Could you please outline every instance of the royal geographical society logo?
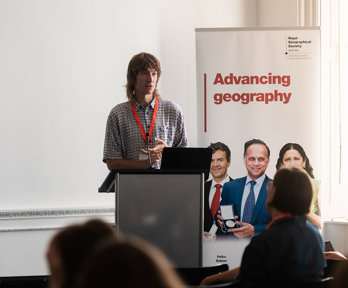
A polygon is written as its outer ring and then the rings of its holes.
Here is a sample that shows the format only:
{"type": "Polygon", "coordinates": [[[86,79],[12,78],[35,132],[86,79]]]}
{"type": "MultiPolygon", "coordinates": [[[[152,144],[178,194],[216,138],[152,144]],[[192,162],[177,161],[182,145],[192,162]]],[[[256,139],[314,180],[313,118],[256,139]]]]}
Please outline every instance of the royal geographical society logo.
{"type": "Polygon", "coordinates": [[[311,51],[312,49],[311,44],[312,46],[312,40],[304,36],[288,35],[286,38],[285,48],[286,52],[284,53],[286,56],[288,60],[310,59],[312,59],[312,55],[311,51]]]}

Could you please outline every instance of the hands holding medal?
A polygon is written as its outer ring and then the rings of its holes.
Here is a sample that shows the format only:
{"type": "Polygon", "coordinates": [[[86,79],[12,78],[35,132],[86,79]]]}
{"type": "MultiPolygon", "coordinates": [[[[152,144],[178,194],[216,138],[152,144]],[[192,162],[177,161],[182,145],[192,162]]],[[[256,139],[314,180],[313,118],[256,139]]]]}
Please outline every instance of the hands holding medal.
{"type": "MultiPolygon", "coordinates": [[[[248,223],[239,221],[237,221],[234,223],[238,225],[234,226],[237,228],[233,228],[229,229],[225,232],[229,233],[233,233],[237,238],[243,238],[253,236],[255,232],[254,226],[248,223]]],[[[220,229],[226,229],[222,222],[224,219],[221,215],[221,213],[219,209],[216,216],[218,225],[222,228],[220,229]]],[[[238,220],[239,216],[235,215],[235,220],[238,220]]]]}

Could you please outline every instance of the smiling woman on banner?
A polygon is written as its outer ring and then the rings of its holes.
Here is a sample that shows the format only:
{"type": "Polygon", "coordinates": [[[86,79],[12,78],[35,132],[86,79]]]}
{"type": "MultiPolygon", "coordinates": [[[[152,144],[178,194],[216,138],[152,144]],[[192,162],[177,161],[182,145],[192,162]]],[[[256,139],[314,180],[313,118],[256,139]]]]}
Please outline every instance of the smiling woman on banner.
{"type": "Polygon", "coordinates": [[[281,149],[279,153],[279,157],[276,166],[277,170],[283,167],[288,168],[296,168],[304,170],[310,178],[313,188],[313,198],[310,212],[307,216],[308,220],[320,228],[321,228],[320,195],[320,181],[316,180],[313,173],[313,168],[310,163],[309,159],[306,154],[303,148],[299,144],[295,143],[286,143],[281,149]]]}
{"type": "Polygon", "coordinates": [[[184,122],[183,114],[179,106],[168,100],[163,100],[157,90],[157,86],[161,73],[160,61],[154,56],[148,53],[140,53],[132,57],[128,67],[126,90],[128,101],[117,105],[110,112],[107,123],[104,147],[104,155],[103,160],[107,165],[109,169],[142,169],[150,167],[159,168],[163,148],[168,146],[173,147],[187,147],[188,143],[184,122]]]}

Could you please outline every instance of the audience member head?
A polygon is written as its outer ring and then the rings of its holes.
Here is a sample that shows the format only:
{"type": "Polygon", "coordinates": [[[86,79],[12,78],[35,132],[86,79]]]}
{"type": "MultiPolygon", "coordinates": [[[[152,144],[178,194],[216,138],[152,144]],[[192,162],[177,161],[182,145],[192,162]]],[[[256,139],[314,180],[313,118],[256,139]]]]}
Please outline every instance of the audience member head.
{"type": "MultiPolygon", "coordinates": [[[[160,78],[161,74],[161,68],[159,60],[153,55],[148,53],[143,52],[133,56],[129,63],[128,68],[127,75],[126,94],[129,100],[134,100],[135,98],[134,91],[136,83],[136,78],[139,72],[145,71],[149,68],[157,70],[157,84],[160,78]]],[[[160,96],[157,89],[157,85],[154,91],[154,95],[158,98],[160,98],[160,96]]]]}
{"type": "Polygon", "coordinates": [[[279,157],[276,164],[276,168],[277,170],[281,168],[281,167],[290,168],[294,167],[296,168],[303,169],[309,174],[311,178],[314,178],[313,169],[307,156],[304,150],[299,144],[295,143],[286,143],[281,149],[279,153],[279,157]]]}
{"type": "Polygon", "coordinates": [[[207,147],[212,149],[212,157],[211,161],[210,172],[214,180],[219,183],[220,182],[225,178],[227,177],[227,170],[230,165],[231,161],[231,152],[228,146],[221,142],[215,142],[217,143],[212,143],[207,147]]]}
{"type": "Polygon", "coordinates": [[[267,209],[271,212],[272,208],[274,208],[278,211],[282,213],[290,213],[295,216],[302,216],[306,215],[310,211],[310,207],[312,199],[313,191],[312,185],[309,177],[301,170],[297,168],[283,168],[278,170],[274,177],[274,179],[268,192],[267,201],[267,209]]]}
{"type": "Polygon", "coordinates": [[[83,263],[90,252],[94,248],[102,241],[109,238],[115,238],[116,235],[114,230],[111,225],[101,220],[95,219],[82,224],[71,225],[56,233],[49,244],[47,252],[47,258],[51,274],[49,284],[49,288],[67,288],[74,287],[76,277],[80,270],[83,263]]]}
{"type": "Polygon", "coordinates": [[[262,176],[265,172],[268,166],[269,161],[270,153],[269,147],[261,140],[257,139],[253,139],[246,142],[244,146],[244,160],[245,166],[248,172],[249,177],[253,180],[255,180],[262,176]]]}
{"type": "Polygon", "coordinates": [[[122,241],[116,241],[110,240],[103,243],[97,248],[88,260],[83,268],[79,278],[77,288],[108,288],[112,287],[145,288],[173,288],[182,287],[184,286],[167,259],[161,252],[151,245],[139,239],[125,239],[122,241]]]}

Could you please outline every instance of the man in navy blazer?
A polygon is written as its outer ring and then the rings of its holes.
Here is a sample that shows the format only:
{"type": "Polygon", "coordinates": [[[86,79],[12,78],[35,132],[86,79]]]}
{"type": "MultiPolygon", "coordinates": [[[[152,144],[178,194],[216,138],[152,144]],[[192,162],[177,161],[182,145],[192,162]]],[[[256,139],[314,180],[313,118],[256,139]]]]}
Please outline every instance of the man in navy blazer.
{"type": "Polygon", "coordinates": [[[212,148],[212,156],[210,168],[210,173],[212,177],[212,180],[206,181],[204,185],[204,236],[209,237],[213,237],[213,235],[222,233],[218,225],[216,225],[214,217],[217,211],[213,211],[212,206],[214,199],[215,193],[217,193],[217,185],[221,185],[220,193],[217,204],[216,209],[218,209],[221,198],[221,194],[222,188],[225,183],[234,180],[228,176],[228,168],[231,162],[231,152],[228,146],[221,142],[211,143],[211,144],[208,148],[212,148]]]}
{"type": "MultiPolygon", "coordinates": [[[[236,209],[237,224],[241,226],[240,228],[229,229],[226,233],[233,233],[237,238],[248,237],[257,234],[264,230],[269,222],[271,221],[271,217],[266,208],[267,189],[266,188],[268,182],[272,180],[265,174],[269,161],[270,151],[267,145],[262,141],[258,139],[253,139],[245,143],[244,148],[244,162],[248,173],[245,177],[236,179],[230,182],[224,184],[221,198],[220,207],[223,205],[234,205],[236,209]],[[253,185],[253,188],[255,205],[252,209],[251,219],[246,221],[243,219],[248,217],[244,214],[247,200],[253,185]]],[[[217,214],[218,224],[223,227],[221,215],[217,214]]]]}

